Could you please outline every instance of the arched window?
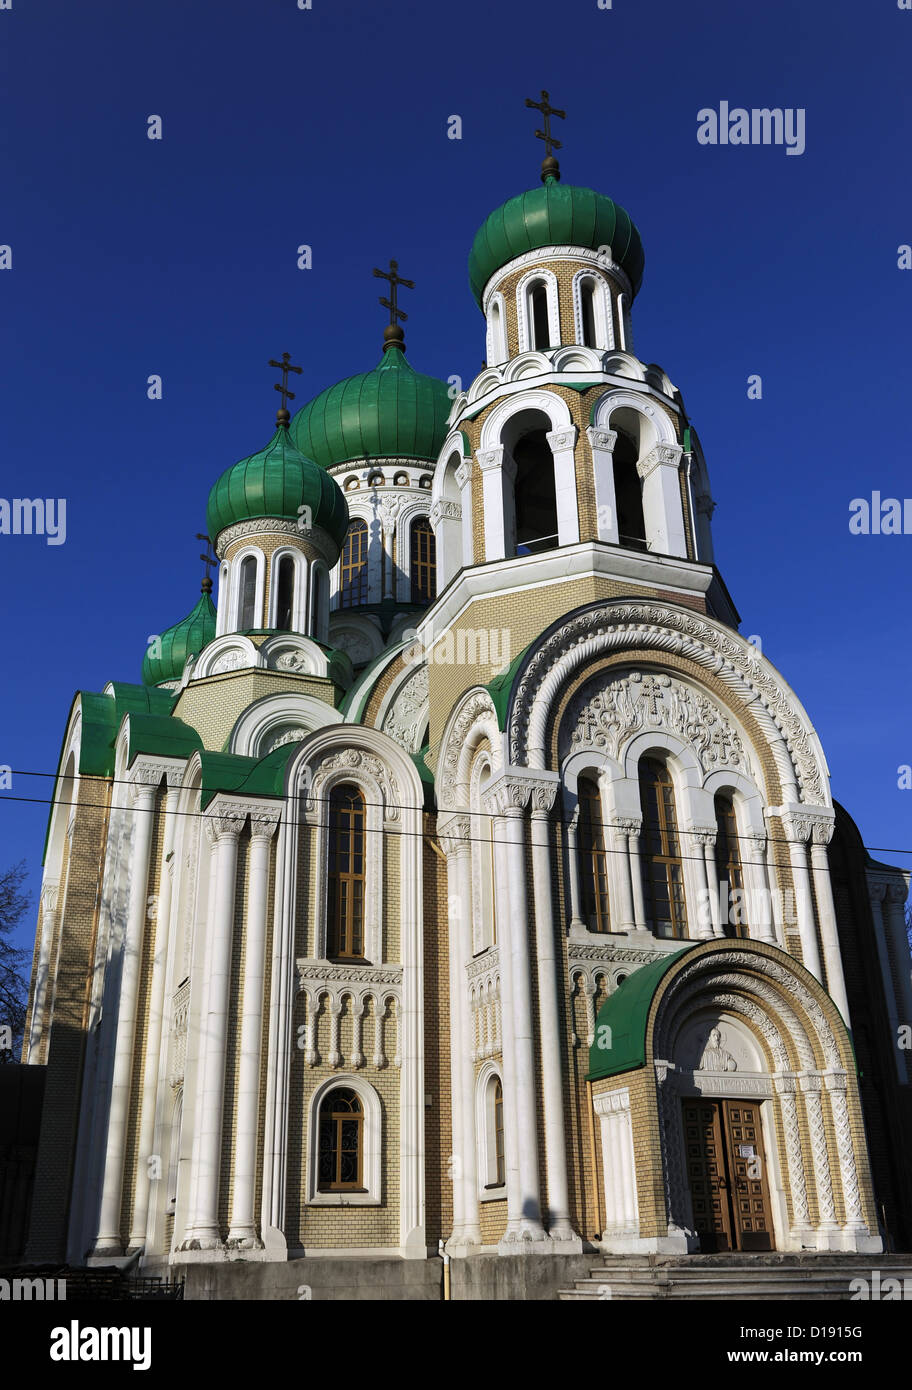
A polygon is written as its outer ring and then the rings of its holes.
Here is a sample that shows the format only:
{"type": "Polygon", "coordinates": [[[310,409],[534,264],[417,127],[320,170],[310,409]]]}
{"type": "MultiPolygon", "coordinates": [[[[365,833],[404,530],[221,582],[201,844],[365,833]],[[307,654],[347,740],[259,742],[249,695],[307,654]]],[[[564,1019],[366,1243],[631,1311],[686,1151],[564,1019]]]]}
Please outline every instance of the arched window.
{"type": "Polygon", "coordinates": [[[686,936],[686,918],[683,871],[679,835],[677,826],[673,783],[667,767],[656,759],[645,758],[640,761],[639,776],[641,804],[643,817],[641,861],[644,894],[647,917],[655,934],[664,938],[678,938],[686,936]]]}
{"type": "Polygon", "coordinates": [[[638,450],[633,441],[619,430],[613,456],[613,463],[619,542],[624,547],[645,550],[647,546],[642,497],[642,484],[637,470],[638,450]]]}
{"type": "Polygon", "coordinates": [[[239,629],[243,631],[255,628],[257,624],[256,603],[257,571],[257,562],[255,556],[249,555],[241,562],[240,576],[239,629]]]}
{"type": "Polygon", "coordinates": [[[275,615],[275,627],[281,631],[291,631],[293,627],[294,593],[295,583],[295,562],[292,556],[286,554],[279,559],[277,575],[277,593],[275,615]]]}
{"type": "Polygon", "coordinates": [[[578,850],[582,896],[583,915],[591,931],[610,932],[610,925],[607,870],[601,798],[597,783],[593,777],[581,776],[578,785],[579,809],[578,850]]]}
{"type": "Polygon", "coordinates": [[[595,304],[596,285],[593,279],[584,279],[580,285],[580,300],[582,339],[583,345],[592,348],[597,347],[595,304]]]}
{"type": "Polygon", "coordinates": [[[364,958],[365,883],[365,804],[362,790],[351,784],[341,784],[332,789],[329,804],[329,844],[328,867],[327,955],[331,958],[364,958]]]}
{"type": "Polygon", "coordinates": [[[505,1156],[504,1133],[503,1100],[503,1090],[501,1081],[498,1077],[494,1085],[493,1101],[493,1126],[495,1171],[496,1183],[499,1187],[505,1184],[505,1156]]]}
{"type": "Polygon", "coordinates": [[[323,610],[324,606],[324,572],[318,564],[311,569],[311,617],[310,632],[315,641],[324,641],[324,636],[323,610]]]}
{"type": "Polygon", "coordinates": [[[726,936],[744,937],[748,935],[745,906],[744,879],[735,811],[731,799],[718,794],[714,800],[717,833],[715,851],[717,874],[721,891],[720,902],[726,905],[723,915],[722,928],[726,936]]]}
{"type": "Polygon", "coordinates": [[[344,608],[366,603],[368,594],[368,532],[367,523],[363,520],[356,520],[351,523],[343,546],[340,563],[340,607],[344,608]]]}
{"type": "Polygon", "coordinates": [[[319,1117],[318,1158],[318,1192],[346,1191],[364,1191],[363,1176],[363,1108],[359,1097],[351,1089],[339,1088],[331,1091],[321,1102],[319,1117]]]}
{"type": "Polygon", "coordinates": [[[436,547],[435,536],[428,517],[422,515],[412,521],[410,531],[411,581],[411,600],[414,604],[432,602],[436,592],[436,547]]]}
{"type": "Polygon", "coordinates": [[[479,1095],[480,1107],[478,1118],[479,1172],[483,1189],[487,1191],[504,1187],[506,1178],[503,1088],[499,1075],[491,1073],[481,1079],[479,1095]]]}
{"type": "Polygon", "coordinates": [[[491,305],[490,316],[489,364],[494,367],[506,360],[507,356],[502,306],[500,299],[496,298],[491,305]]]}
{"type": "Polygon", "coordinates": [[[544,283],[539,281],[534,284],[531,288],[529,299],[531,314],[531,346],[535,349],[542,350],[551,348],[547,289],[544,283]]]}
{"type": "Polygon", "coordinates": [[[544,429],[534,429],[525,434],[513,445],[512,454],[517,467],[514,487],[516,526],[516,555],[530,554],[556,547],[559,539],[553,455],[544,429]]]}

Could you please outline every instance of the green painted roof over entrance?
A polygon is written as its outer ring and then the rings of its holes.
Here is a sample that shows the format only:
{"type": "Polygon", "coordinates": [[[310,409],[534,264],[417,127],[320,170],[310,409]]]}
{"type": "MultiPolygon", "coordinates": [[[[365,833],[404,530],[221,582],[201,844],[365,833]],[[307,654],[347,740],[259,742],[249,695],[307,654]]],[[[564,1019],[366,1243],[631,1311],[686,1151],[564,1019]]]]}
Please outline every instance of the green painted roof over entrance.
{"type": "Polygon", "coordinates": [[[142,666],[142,678],[145,685],[154,686],[166,681],[180,679],[188,656],[199,653],[216,636],[216,609],[208,593],[203,593],[197,603],[188,615],[178,623],[162,632],[156,643],[150,644],[144,656],[142,666]]]}
{"type": "Polygon", "coordinates": [[[595,1080],[635,1069],[644,1065],[646,1060],[646,1031],[649,1012],[656,991],[663,977],[681,957],[699,943],[694,942],[634,971],[622,982],[603,1004],[597,1017],[595,1038],[590,1049],[588,1081],[595,1080]],[[600,1046],[600,1040],[611,1042],[606,1046],[600,1046]],[[606,1025],[610,1031],[606,1034],[603,1030],[606,1025]]]}
{"type": "Polygon", "coordinates": [[[233,465],[220,476],[210,492],[207,508],[207,529],[214,542],[221,531],[237,522],[260,517],[297,520],[302,506],[310,506],[312,524],[323,528],[341,549],[349,521],[347,504],[343,494],[332,478],[296,445],[288,428],[281,425],[265,448],[233,465]]]}
{"type": "Polygon", "coordinates": [[[611,245],[613,259],[625,270],[635,295],[641,286],[645,260],[643,248],[637,228],[625,210],[608,197],[588,188],[558,183],[553,177],[544,184],[510,199],[491,213],[476,234],[469,257],[469,277],[473,294],[480,307],[484,289],[491,276],[516,257],[530,251],[551,246],[572,245],[597,250],[604,245],[611,245]]]}
{"type": "Polygon", "coordinates": [[[325,469],[346,461],[370,457],[389,457],[435,461],[447,434],[446,422],[453,404],[446,382],[414,371],[399,344],[390,344],[377,366],[371,371],[346,378],[323,391],[294,415],[289,428],[296,446],[325,469]]]}

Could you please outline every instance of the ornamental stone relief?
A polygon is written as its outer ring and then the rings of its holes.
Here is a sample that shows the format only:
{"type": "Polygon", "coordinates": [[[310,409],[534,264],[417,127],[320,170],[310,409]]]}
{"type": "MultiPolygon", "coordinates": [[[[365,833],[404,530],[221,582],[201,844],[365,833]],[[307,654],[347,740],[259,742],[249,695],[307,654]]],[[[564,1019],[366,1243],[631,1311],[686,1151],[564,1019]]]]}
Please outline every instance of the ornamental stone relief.
{"type": "Polygon", "coordinates": [[[302,727],[282,727],[269,734],[261,743],[259,756],[263,756],[281,746],[306,739],[309,735],[310,731],[302,727]]]}
{"type": "Polygon", "coordinates": [[[573,700],[567,713],[565,726],[571,729],[568,752],[583,748],[599,749],[619,761],[621,749],[634,736],[645,730],[663,730],[677,735],[692,749],[705,773],[724,767],[749,773],[749,764],[740,735],[712,701],[666,675],[655,676],[634,671],[595,691],[591,682],[573,700]]]}
{"type": "Polygon", "coordinates": [[[427,723],[428,699],[428,667],[422,666],[400,687],[383,719],[382,731],[392,738],[410,753],[420,751],[422,736],[427,723]]]}

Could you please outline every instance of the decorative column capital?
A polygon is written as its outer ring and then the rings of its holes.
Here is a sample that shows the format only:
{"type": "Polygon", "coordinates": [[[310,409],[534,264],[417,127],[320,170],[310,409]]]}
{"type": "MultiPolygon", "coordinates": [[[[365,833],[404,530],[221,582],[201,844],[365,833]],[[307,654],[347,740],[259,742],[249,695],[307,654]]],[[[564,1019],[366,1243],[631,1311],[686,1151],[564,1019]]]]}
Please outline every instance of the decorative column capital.
{"type": "Polygon", "coordinates": [[[466,486],[471,477],[471,460],[465,460],[457,466],[454,474],[457,485],[461,491],[466,486]]]}
{"type": "Polygon", "coordinates": [[[696,825],[688,828],[685,832],[690,838],[692,845],[703,848],[716,846],[717,830],[715,826],[704,826],[696,825]]]}
{"type": "Polygon", "coordinates": [[[779,814],[788,839],[799,843],[826,846],[832,838],[835,824],[835,818],[832,812],[798,806],[780,808],[779,814]]]}
{"type": "Polygon", "coordinates": [[[615,817],[608,822],[608,827],[613,830],[626,835],[640,835],[642,828],[642,817],[625,816],[627,817],[615,817]]]}
{"type": "Polygon", "coordinates": [[[59,888],[59,880],[45,880],[41,888],[40,903],[43,914],[47,914],[55,912],[57,908],[59,888]]]}
{"type": "Polygon", "coordinates": [[[630,1096],[629,1089],[625,1087],[617,1090],[604,1093],[593,1098],[593,1109],[598,1116],[630,1112],[630,1096]]]}
{"type": "Polygon", "coordinates": [[[438,818],[437,832],[439,841],[448,860],[470,852],[471,836],[471,817],[467,814],[454,814],[444,817],[438,818]]]}
{"type": "Polygon", "coordinates": [[[484,805],[488,813],[494,816],[520,815],[532,800],[536,809],[550,809],[540,803],[546,795],[545,787],[554,787],[550,797],[551,805],[556,794],[559,778],[557,774],[549,774],[523,769],[506,769],[493,779],[483,796],[484,805]]]}
{"type": "Polygon", "coordinates": [[[250,832],[253,839],[267,841],[273,836],[280,822],[281,814],[279,810],[265,810],[257,812],[252,812],[250,818],[250,832]]]}
{"type": "Polygon", "coordinates": [[[617,432],[599,427],[590,425],[585,429],[591,450],[598,450],[604,452],[613,453],[617,439],[617,432]]]}
{"type": "Polygon", "coordinates": [[[429,513],[429,519],[435,531],[441,520],[462,520],[462,507],[460,503],[444,499],[439,499],[433,503],[429,513]]]}
{"type": "Polygon", "coordinates": [[[908,895],[908,890],[904,884],[894,883],[889,883],[885,885],[886,891],[886,900],[891,903],[904,903],[908,895]]]}
{"type": "Polygon", "coordinates": [[[163,778],[167,776],[168,768],[166,764],[148,759],[137,759],[127,773],[128,794],[132,805],[144,799],[153,801],[163,778]]]}
{"type": "Polygon", "coordinates": [[[577,425],[569,425],[546,433],[546,439],[553,454],[573,449],[577,439],[579,431],[577,425]]]}
{"type": "Polygon", "coordinates": [[[203,818],[207,837],[212,847],[221,840],[231,838],[238,839],[244,827],[249,808],[244,802],[236,803],[223,800],[219,800],[210,811],[204,813],[203,818]]]}
{"type": "Polygon", "coordinates": [[[657,467],[669,467],[677,471],[683,452],[682,446],[661,444],[652,449],[646,456],[638,461],[637,470],[641,479],[645,480],[657,467]]]}
{"type": "Polygon", "coordinates": [[[868,896],[871,901],[881,903],[886,900],[888,887],[887,883],[881,880],[868,880],[868,896]]]}
{"type": "MultiPolygon", "coordinates": [[[[480,451],[477,455],[478,465],[483,473],[501,467],[504,461],[505,451],[502,445],[480,451]]],[[[457,482],[458,480],[458,469],[457,471],[457,482]]]]}

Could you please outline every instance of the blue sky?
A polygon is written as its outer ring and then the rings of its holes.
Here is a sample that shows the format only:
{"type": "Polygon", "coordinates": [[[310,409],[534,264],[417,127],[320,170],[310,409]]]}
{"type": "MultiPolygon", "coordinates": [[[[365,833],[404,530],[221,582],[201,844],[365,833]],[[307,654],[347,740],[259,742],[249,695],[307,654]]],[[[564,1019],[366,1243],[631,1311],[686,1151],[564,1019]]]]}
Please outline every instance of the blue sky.
{"type": "MultiPolygon", "coordinates": [[[[850,536],[851,498],[908,495],[911,272],[897,269],[897,246],[912,241],[908,80],[912,17],[892,0],[775,0],[739,6],[727,0],[616,0],[609,11],[590,0],[443,4],[318,0],[305,12],[292,0],[160,0],[152,7],[107,0],[16,0],[0,16],[0,243],[12,246],[12,270],[0,272],[0,452],[3,496],[67,498],[67,543],[0,535],[0,575],[8,632],[0,697],[0,765],[52,773],[73,691],[138,677],[147,637],[182,617],[198,597],[206,494],[220,471],[268,440],[278,399],[267,360],[287,349],[304,369],[296,403],[379,358],[383,320],[371,268],[394,257],[418,285],[407,302],[409,358],[419,370],[471,380],[484,356],[483,322],[467,288],[466,259],[475,229],[494,206],[537,181],[541,149],[523,99],[545,87],[569,115],[561,125],[563,178],[609,192],[631,212],[646,245],[646,275],[634,312],[636,353],[668,371],[701,435],[718,507],[713,521],[718,563],[744,622],[808,707],[828,755],[834,795],[853,813],[869,846],[912,847],[912,792],[897,789],[897,767],[912,761],[907,594],[912,536],[850,536]],[[697,111],[720,104],[806,110],[806,151],[697,144],[697,111]],[[313,269],[297,270],[296,247],[313,246],[313,269]],[[162,400],[145,398],[149,374],[163,376],[162,400]],[[146,139],[148,115],[162,116],[163,140],[146,139]],[[446,139],[449,115],[462,116],[463,140],[446,139]],[[763,399],[748,400],[747,378],[760,373],[763,399]]],[[[16,776],[0,810],[3,865],[25,856],[37,890],[47,807],[9,801],[10,796],[48,797],[51,781],[16,776]]]]}

